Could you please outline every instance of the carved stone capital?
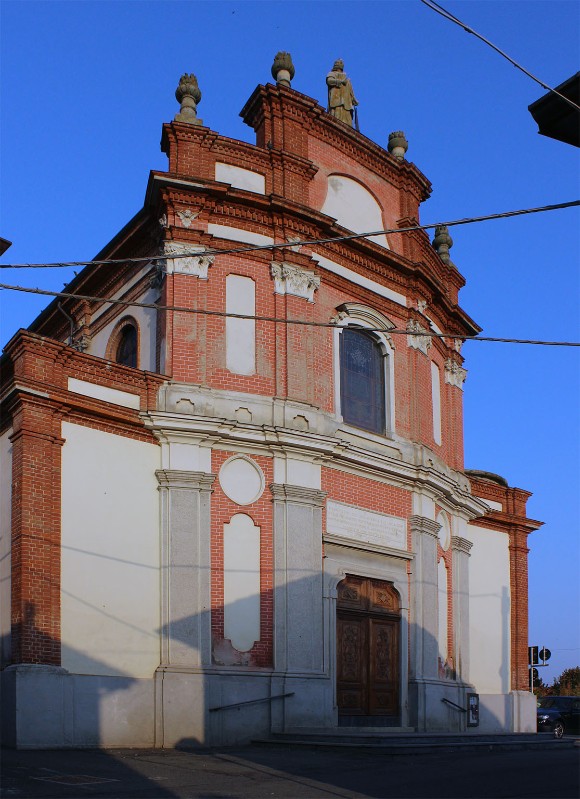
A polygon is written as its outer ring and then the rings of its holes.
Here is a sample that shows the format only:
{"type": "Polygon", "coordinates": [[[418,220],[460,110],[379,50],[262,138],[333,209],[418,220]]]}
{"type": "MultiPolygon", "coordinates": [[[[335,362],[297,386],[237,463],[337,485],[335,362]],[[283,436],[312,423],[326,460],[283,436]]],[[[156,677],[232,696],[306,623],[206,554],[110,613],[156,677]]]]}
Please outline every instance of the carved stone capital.
{"type": "Polygon", "coordinates": [[[155,470],[156,477],[161,488],[173,488],[206,491],[213,492],[212,485],[216,478],[213,474],[197,471],[165,470],[155,470]]]}
{"type": "Polygon", "coordinates": [[[304,298],[310,302],[314,302],[314,293],[320,285],[321,279],[311,271],[285,262],[271,262],[271,273],[275,283],[275,292],[282,295],[286,294],[304,298]]]}
{"type": "Polygon", "coordinates": [[[409,517],[411,533],[420,533],[432,536],[432,537],[437,538],[441,525],[437,522],[429,518],[417,515],[413,515],[409,517]]]}
{"type": "Polygon", "coordinates": [[[451,546],[453,550],[466,553],[468,556],[473,546],[473,543],[462,537],[456,536],[451,536],[451,546]]]}
{"type": "Polygon", "coordinates": [[[322,507],[324,503],[327,493],[323,491],[294,485],[273,483],[269,486],[273,497],[273,501],[279,501],[310,505],[314,507],[322,507]]]}
{"type": "Polygon", "coordinates": [[[195,255],[195,251],[205,251],[202,246],[172,241],[165,241],[163,247],[163,255],[175,256],[165,260],[165,272],[168,274],[186,274],[195,276],[201,279],[208,279],[208,269],[213,264],[214,256],[210,255],[195,255]]]}
{"type": "Polygon", "coordinates": [[[451,359],[447,359],[445,363],[445,382],[462,389],[463,384],[467,377],[467,371],[455,361],[451,359]]]}
{"type": "Polygon", "coordinates": [[[419,350],[427,355],[428,351],[432,344],[431,336],[420,335],[427,332],[425,328],[416,320],[410,319],[407,323],[406,329],[408,333],[407,340],[408,346],[419,350]]]}

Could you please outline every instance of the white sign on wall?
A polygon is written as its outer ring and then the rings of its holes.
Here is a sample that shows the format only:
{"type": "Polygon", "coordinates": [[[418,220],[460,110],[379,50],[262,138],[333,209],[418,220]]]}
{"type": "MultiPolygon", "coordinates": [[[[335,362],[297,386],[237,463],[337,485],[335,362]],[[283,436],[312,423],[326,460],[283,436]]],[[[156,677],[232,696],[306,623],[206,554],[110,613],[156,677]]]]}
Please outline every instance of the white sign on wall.
{"type": "Polygon", "coordinates": [[[330,500],[327,503],[327,533],[357,540],[361,542],[400,549],[407,549],[407,528],[405,519],[362,509],[338,502],[330,500]]]}

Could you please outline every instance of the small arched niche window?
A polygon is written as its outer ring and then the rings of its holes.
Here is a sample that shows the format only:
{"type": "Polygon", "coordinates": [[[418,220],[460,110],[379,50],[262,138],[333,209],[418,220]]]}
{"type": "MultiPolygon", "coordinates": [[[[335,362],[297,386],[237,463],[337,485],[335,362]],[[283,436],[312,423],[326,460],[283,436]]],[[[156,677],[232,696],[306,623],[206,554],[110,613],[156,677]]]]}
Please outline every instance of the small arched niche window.
{"type": "Polygon", "coordinates": [[[119,323],[111,336],[107,354],[110,360],[114,360],[117,363],[135,368],[138,366],[138,347],[139,343],[138,328],[136,321],[133,318],[129,317],[124,319],[119,323]]]}
{"type": "Polygon", "coordinates": [[[364,430],[381,435],[391,434],[394,430],[394,389],[393,385],[394,365],[392,342],[387,331],[395,326],[380,313],[355,303],[346,303],[339,308],[343,328],[338,331],[336,373],[338,378],[337,405],[345,423],[364,430]]]}

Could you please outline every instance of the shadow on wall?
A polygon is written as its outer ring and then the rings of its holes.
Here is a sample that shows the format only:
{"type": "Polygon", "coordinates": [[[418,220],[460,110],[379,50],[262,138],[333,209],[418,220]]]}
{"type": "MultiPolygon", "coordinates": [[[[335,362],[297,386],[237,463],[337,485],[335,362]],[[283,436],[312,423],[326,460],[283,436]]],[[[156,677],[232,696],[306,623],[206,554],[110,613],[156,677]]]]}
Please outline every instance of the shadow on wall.
{"type": "MultiPolygon", "coordinates": [[[[122,673],[110,674],[110,667],[79,649],[69,648],[67,662],[83,663],[83,674],[70,673],[59,666],[27,664],[9,666],[2,671],[2,740],[5,745],[34,748],[120,746],[193,748],[205,745],[227,745],[290,727],[336,725],[336,699],[337,647],[332,599],[323,600],[319,574],[291,581],[276,589],[273,604],[270,591],[263,594],[281,620],[269,650],[277,652],[276,672],[272,662],[257,664],[260,644],[267,638],[270,619],[258,619],[261,640],[245,652],[236,649],[230,637],[212,638],[210,610],[173,619],[158,629],[164,664],[148,679],[135,678],[122,673]]],[[[412,726],[421,712],[431,717],[426,730],[464,730],[464,713],[441,701],[445,698],[465,708],[465,693],[471,689],[452,679],[437,679],[436,675],[410,673],[408,701],[412,726]]],[[[481,709],[482,731],[507,731],[511,722],[511,696],[498,694],[481,709]]],[[[436,665],[438,643],[430,634],[410,624],[409,633],[412,660],[420,639],[423,656],[436,665]]],[[[59,645],[34,625],[35,606],[28,604],[23,625],[27,635],[40,642],[44,651],[57,650],[59,645]]],[[[355,660],[341,663],[343,669],[369,673],[370,655],[360,653],[362,644],[343,649],[341,657],[355,660]]],[[[244,617],[256,615],[256,596],[242,598],[231,604],[229,618],[243,625],[244,617]]],[[[241,639],[253,628],[256,619],[250,619],[241,639]]],[[[379,654],[375,664],[387,664],[390,660],[379,654]]],[[[194,594],[194,577],[184,586],[194,594]]],[[[216,610],[228,617],[228,605],[216,610]]],[[[503,652],[501,671],[508,669],[503,652]]],[[[401,686],[401,699],[405,700],[406,686],[401,686]]],[[[22,630],[14,629],[16,641],[22,630]]]]}

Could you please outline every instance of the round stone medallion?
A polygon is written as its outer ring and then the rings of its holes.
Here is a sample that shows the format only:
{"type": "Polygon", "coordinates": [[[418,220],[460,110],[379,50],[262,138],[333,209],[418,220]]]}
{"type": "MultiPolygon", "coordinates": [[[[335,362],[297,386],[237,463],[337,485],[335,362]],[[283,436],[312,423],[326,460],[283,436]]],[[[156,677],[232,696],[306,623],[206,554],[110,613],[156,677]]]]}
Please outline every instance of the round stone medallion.
{"type": "Polygon", "coordinates": [[[250,458],[243,456],[233,456],[224,463],[219,472],[219,482],[226,496],[238,505],[248,505],[258,500],[264,491],[265,481],[263,473],[259,466],[250,458]]]}

